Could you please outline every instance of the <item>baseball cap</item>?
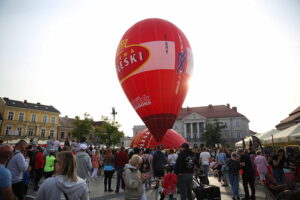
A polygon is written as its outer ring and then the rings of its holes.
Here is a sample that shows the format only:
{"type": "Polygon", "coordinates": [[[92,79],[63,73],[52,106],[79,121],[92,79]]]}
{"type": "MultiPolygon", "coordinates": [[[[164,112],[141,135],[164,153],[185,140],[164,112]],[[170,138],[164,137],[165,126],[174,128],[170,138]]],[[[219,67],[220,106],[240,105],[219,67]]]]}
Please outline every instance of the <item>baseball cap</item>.
{"type": "Polygon", "coordinates": [[[85,144],[80,144],[80,149],[85,150],[87,149],[87,145],[85,144]]]}

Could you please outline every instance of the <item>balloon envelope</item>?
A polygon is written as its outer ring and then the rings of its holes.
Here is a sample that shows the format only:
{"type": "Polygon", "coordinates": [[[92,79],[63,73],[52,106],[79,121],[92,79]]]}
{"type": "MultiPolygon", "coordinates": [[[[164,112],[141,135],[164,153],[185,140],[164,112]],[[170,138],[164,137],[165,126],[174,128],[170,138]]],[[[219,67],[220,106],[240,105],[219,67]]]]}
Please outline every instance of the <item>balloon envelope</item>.
{"type": "Polygon", "coordinates": [[[193,58],[191,48],[187,39],[183,32],[173,24],[165,20],[159,19],[147,19],[139,22],[132,26],[124,35],[120,41],[115,60],[117,74],[122,87],[127,97],[131,104],[152,134],[154,134],[156,140],[160,140],[168,129],[172,128],[187,93],[188,89],[188,81],[192,72],[193,66],[193,58]]]}
{"type": "Polygon", "coordinates": [[[165,149],[174,148],[178,148],[184,143],[188,143],[181,135],[172,129],[168,129],[166,133],[162,138],[160,142],[156,141],[153,136],[148,129],[143,129],[145,130],[140,131],[134,138],[130,146],[131,148],[135,147],[146,148],[151,148],[155,147],[159,145],[163,145],[165,149]]]}

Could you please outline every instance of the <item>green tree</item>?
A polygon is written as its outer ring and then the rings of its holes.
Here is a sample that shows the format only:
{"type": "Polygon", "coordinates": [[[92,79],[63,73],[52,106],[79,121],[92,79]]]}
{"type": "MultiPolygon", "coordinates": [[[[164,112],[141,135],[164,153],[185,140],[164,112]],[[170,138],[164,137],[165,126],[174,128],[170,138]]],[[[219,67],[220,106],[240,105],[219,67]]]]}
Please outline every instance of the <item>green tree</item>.
{"type": "Polygon", "coordinates": [[[226,127],[225,126],[223,123],[216,120],[215,121],[214,123],[208,123],[206,127],[206,131],[204,133],[204,140],[206,144],[206,146],[210,147],[214,147],[216,143],[217,144],[218,144],[222,143],[221,136],[221,130],[226,127]]]}
{"type": "Polygon", "coordinates": [[[94,131],[96,136],[98,136],[102,142],[104,144],[109,147],[113,145],[116,145],[120,143],[120,139],[125,136],[123,135],[125,134],[121,131],[119,131],[119,129],[121,125],[117,122],[112,120],[107,117],[102,116],[102,120],[103,122],[101,126],[96,128],[95,129],[94,131]]]}
{"type": "Polygon", "coordinates": [[[81,139],[81,138],[90,134],[93,128],[93,120],[90,116],[89,114],[85,113],[84,115],[84,119],[80,119],[80,117],[78,116],[75,117],[75,119],[74,123],[75,127],[72,132],[73,137],[78,138],[76,139],[81,139]]]}

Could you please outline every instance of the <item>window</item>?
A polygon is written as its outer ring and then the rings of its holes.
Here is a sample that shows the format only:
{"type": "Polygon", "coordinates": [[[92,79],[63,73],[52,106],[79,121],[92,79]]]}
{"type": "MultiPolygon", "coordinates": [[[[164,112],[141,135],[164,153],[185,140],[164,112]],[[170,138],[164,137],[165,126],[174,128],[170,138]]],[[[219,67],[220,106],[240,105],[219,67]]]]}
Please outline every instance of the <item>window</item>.
{"type": "Polygon", "coordinates": [[[223,122],[223,123],[226,129],[228,127],[227,124],[227,122],[223,122]]]}
{"type": "Polygon", "coordinates": [[[53,117],[52,115],[51,120],[51,124],[55,124],[55,120],[56,120],[54,115],[53,117]]]}
{"type": "Polygon", "coordinates": [[[201,122],[199,124],[199,132],[202,133],[204,132],[204,124],[205,123],[201,122]]]}
{"type": "Polygon", "coordinates": [[[236,121],[236,127],[239,127],[240,126],[239,121],[236,121]]]}
{"type": "Polygon", "coordinates": [[[17,128],[18,136],[20,136],[22,135],[22,127],[19,127],[17,128]]]}
{"type": "Polygon", "coordinates": [[[240,131],[237,131],[237,138],[240,138],[240,131]]]}
{"type": "Polygon", "coordinates": [[[61,139],[64,139],[64,132],[61,132],[61,139]]]}
{"type": "Polygon", "coordinates": [[[19,113],[19,121],[23,121],[24,119],[24,113],[19,113]]]}
{"type": "Polygon", "coordinates": [[[6,133],[5,131],[6,135],[9,135],[12,128],[11,126],[7,126],[6,129],[6,133]]]}
{"type": "Polygon", "coordinates": [[[54,136],[54,130],[52,130],[54,129],[50,130],[50,137],[53,138],[54,136]]]}
{"type": "Polygon", "coordinates": [[[9,112],[8,116],[8,120],[13,120],[14,112],[9,112]]]}
{"type": "Polygon", "coordinates": [[[198,138],[197,129],[197,123],[192,123],[193,131],[193,135],[194,137],[192,138],[198,138]]]}
{"type": "Polygon", "coordinates": [[[32,114],[31,121],[32,122],[36,122],[36,114],[32,114]]]}
{"type": "Polygon", "coordinates": [[[187,139],[190,139],[191,137],[191,124],[190,123],[186,123],[186,135],[187,139]]]}
{"type": "Polygon", "coordinates": [[[34,132],[33,128],[29,128],[28,131],[28,136],[33,136],[33,130],[34,132]]]}
{"type": "Polygon", "coordinates": [[[45,114],[42,119],[42,123],[47,123],[47,116],[45,114]]]}
{"type": "Polygon", "coordinates": [[[44,138],[45,136],[46,129],[45,131],[45,129],[41,129],[41,137],[44,138]]]}

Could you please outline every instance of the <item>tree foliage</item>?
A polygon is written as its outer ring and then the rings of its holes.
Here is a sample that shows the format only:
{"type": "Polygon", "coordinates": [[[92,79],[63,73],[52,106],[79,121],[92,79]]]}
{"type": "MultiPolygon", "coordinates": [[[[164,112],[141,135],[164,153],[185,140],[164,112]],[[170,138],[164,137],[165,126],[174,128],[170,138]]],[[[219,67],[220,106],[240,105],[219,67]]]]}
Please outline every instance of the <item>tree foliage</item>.
{"type": "Polygon", "coordinates": [[[206,146],[210,147],[214,147],[216,143],[217,144],[218,144],[222,143],[221,136],[221,130],[226,127],[225,126],[223,123],[216,120],[215,121],[214,123],[208,123],[206,127],[206,131],[204,133],[204,140],[206,144],[206,146]]]}
{"type": "Polygon", "coordinates": [[[93,122],[94,122],[92,118],[91,118],[89,114],[85,113],[84,115],[84,119],[80,119],[80,117],[78,116],[75,117],[74,125],[75,127],[72,132],[73,137],[78,138],[76,139],[81,139],[81,138],[86,136],[90,134],[93,129],[93,122]]]}
{"type": "Polygon", "coordinates": [[[96,136],[97,136],[100,138],[101,142],[102,143],[109,147],[113,145],[116,145],[120,143],[120,139],[125,136],[123,135],[125,134],[121,131],[119,131],[119,129],[121,125],[117,122],[112,120],[107,117],[102,116],[102,120],[103,122],[101,126],[100,127],[96,127],[94,131],[96,136]]]}

